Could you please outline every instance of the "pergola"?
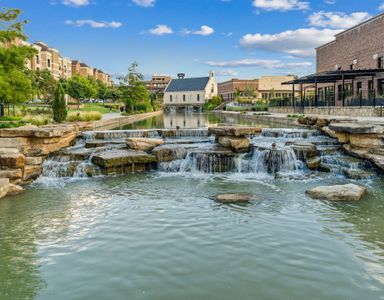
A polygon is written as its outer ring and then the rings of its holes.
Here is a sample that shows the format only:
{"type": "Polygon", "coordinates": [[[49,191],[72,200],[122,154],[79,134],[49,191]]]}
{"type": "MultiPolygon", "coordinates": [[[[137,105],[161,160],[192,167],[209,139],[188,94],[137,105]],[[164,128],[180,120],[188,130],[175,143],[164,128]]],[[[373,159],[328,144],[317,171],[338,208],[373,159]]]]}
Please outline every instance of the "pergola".
{"type": "Polygon", "coordinates": [[[384,69],[363,69],[361,70],[341,70],[322,72],[313,74],[298,78],[294,80],[281,83],[284,85],[292,85],[292,89],[293,91],[292,95],[293,105],[295,100],[294,93],[295,95],[295,85],[300,84],[300,92],[301,100],[303,100],[303,84],[314,84],[315,92],[315,106],[317,106],[318,96],[318,84],[329,83],[334,83],[334,96],[336,100],[336,82],[341,81],[342,83],[342,104],[344,107],[345,94],[344,96],[345,88],[345,80],[352,80],[352,84],[357,77],[372,77],[372,83],[375,77],[378,73],[384,73],[384,69]]]}

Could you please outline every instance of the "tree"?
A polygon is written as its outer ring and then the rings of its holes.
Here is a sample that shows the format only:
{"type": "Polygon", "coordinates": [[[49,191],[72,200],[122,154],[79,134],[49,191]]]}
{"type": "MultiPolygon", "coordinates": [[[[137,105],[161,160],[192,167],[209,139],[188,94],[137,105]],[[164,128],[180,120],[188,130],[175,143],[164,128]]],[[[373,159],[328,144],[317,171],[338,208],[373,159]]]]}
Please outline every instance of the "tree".
{"type": "Polygon", "coordinates": [[[55,89],[54,94],[52,105],[53,114],[53,118],[55,122],[60,123],[64,121],[66,119],[67,115],[66,105],[65,98],[65,93],[63,88],[60,82],[58,82],[55,89]]]}
{"type": "Polygon", "coordinates": [[[38,98],[46,99],[49,103],[54,93],[56,86],[56,82],[51,73],[49,70],[34,70],[36,71],[27,70],[26,75],[31,79],[32,83],[32,87],[35,94],[38,98]]]}
{"type": "Polygon", "coordinates": [[[250,83],[250,85],[247,85],[246,90],[244,92],[245,96],[249,98],[254,98],[255,96],[255,92],[253,87],[250,83]]]}
{"type": "Polygon", "coordinates": [[[97,91],[94,85],[86,78],[78,76],[75,76],[66,81],[65,86],[65,90],[67,94],[78,101],[78,108],[80,108],[80,100],[83,99],[96,97],[97,93],[97,91]]]}
{"type": "Polygon", "coordinates": [[[23,45],[15,45],[15,42],[22,41],[26,41],[27,37],[23,33],[23,27],[26,23],[26,21],[17,21],[21,12],[19,9],[10,9],[0,13],[0,68],[0,101],[3,103],[13,103],[13,104],[29,100],[33,94],[33,90],[31,81],[25,73],[27,60],[32,58],[36,52],[32,47],[23,45]]]}
{"type": "Polygon", "coordinates": [[[140,110],[151,111],[152,109],[144,81],[144,77],[138,70],[138,65],[135,61],[130,67],[127,75],[119,78],[120,82],[119,88],[122,96],[122,99],[126,104],[125,108],[127,113],[134,112],[136,108],[140,110]]]}

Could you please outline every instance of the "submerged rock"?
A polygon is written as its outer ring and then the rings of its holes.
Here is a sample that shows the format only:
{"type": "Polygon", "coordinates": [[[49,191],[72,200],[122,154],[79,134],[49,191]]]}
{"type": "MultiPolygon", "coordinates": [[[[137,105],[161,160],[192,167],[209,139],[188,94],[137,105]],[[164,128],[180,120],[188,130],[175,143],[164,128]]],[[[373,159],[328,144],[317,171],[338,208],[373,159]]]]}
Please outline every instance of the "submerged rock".
{"type": "Polygon", "coordinates": [[[370,179],[375,177],[377,175],[373,172],[367,171],[367,170],[349,169],[343,169],[343,173],[347,178],[357,180],[365,180],[370,179]]]}
{"type": "Polygon", "coordinates": [[[6,196],[9,191],[9,179],[7,178],[1,178],[0,181],[0,199],[6,196]]]}
{"type": "Polygon", "coordinates": [[[156,147],[164,144],[164,140],[162,139],[142,138],[128,138],[126,141],[127,147],[133,150],[146,151],[150,151],[152,150],[156,147]]]}
{"type": "Polygon", "coordinates": [[[11,196],[19,194],[23,192],[24,192],[24,188],[18,185],[13,184],[9,184],[8,193],[7,191],[7,196],[11,196]]]}
{"type": "Polygon", "coordinates": [[[356,201],[361,200],[364,195],[366,194],[367,190],[366,188],[353,184],[345,184],[347,185],[324,186],[320,186],[307,191],[306,190],[306,194],[313,198],[334,201],[356,201]]]}
{"type": "Polygon", "coordinates": [[[253,198],[251,194],[239,193],[235,193],[237,194],[218,194],[216,197],[216,201],[222,203],[245,203],[250,202],[253,198]]]}

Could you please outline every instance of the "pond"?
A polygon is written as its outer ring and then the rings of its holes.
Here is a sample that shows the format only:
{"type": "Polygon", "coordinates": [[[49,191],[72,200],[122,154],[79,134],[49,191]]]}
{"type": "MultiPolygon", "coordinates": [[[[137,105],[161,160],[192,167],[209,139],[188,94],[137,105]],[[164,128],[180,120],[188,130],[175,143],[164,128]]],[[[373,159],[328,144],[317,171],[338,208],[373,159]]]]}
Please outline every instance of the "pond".
{"type": "MultiPolygon", "coordinates": [[[[70,178],[45,175],[20,195],[0,201],[0,299],[141,299],[145,300],[196,299],[250,299],[384,299],[384,179],[364,162],[350,158],[331,148],[335,146],[331,140],[313,133],[289,129],[266,129],[261,136],[251,139],[254,147],[265,147],[275,140],[279,147],[288,141],[306,139],[318,144],[324,162],[332,171],[328,173],[307,170],[298,163],[272,174],[253,167],[259,163],[255,155],[251,158],[239,155],[234,169],[224,173],[204,172],[193,167],[181,169],[181,165],[188,165],[188,157],[178,163],[165,163],[157,170],[141,174],[89,178],[75,177],[70,178]],[[334,203],[310,199],[304,193],[312,186],[352,183],[367,186],[369,193],[361,202],[334,203]],[[221,204],[213,200],[218,193],[245,193],[254,194],[256,199],[247,204],[221,204]],[[349,179],[342,173],[344,169],[371,172],[371,176],[363,180],[349,179]]],[[[142,122],[131,127],[135,129],[166,127],[166,119],[159,118],[148,125],[142,122]]],[[[213,116],[199,115],[201,124],[222,123],[229,120],[217,119],[213,116]]],[[[210,147],[208,142],[202,144],[199,136],[199,149],[210,147]]]]}

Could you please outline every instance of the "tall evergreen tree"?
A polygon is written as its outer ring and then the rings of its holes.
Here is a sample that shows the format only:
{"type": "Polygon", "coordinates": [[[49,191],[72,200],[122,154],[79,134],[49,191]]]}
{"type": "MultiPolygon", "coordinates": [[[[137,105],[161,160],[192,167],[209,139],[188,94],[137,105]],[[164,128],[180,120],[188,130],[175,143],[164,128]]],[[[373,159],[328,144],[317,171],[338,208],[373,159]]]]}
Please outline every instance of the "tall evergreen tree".
{"type": "Polygon", "coordinates": [[[65,99],[65,93],[63,88],[60,82],[58,82],[55,89],[54,93],[54,97],[52,102],[53,118],[55,122],[60,123],[66,120],[67,114],[65,99]]]}

